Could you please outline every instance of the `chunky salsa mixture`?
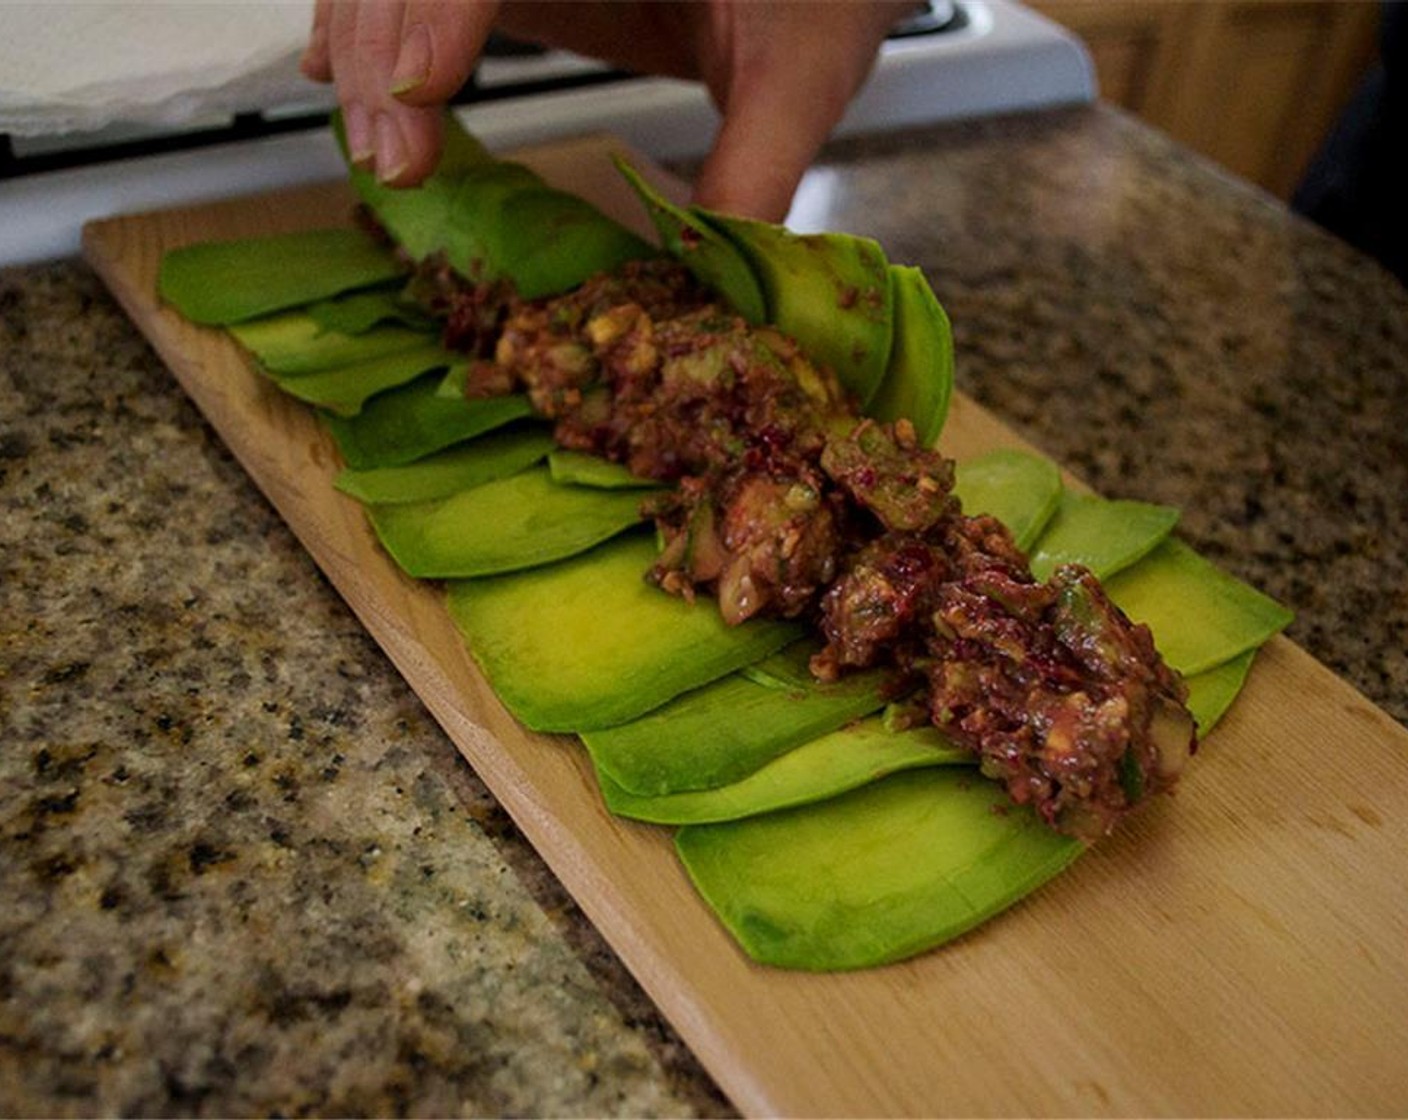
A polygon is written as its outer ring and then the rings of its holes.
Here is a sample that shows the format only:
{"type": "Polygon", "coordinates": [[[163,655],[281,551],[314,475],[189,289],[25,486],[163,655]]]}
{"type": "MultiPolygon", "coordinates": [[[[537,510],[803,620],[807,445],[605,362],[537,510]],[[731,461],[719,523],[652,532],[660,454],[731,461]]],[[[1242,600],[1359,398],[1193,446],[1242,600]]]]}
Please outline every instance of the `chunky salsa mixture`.
{"type": "Polygon", "coordinates": [[[904,719],[931,722],[976,754],[983,772],[1060,831],[1091,839],[1104,834],[1137,802],[1172,785],[1195,744],[1184,683],[1161,659],[1146,627],[1129,622],[1086,569],[1068,565],[1039,583],[1003,525],[991,517],[965,515],[953,493],[954,463],[918,443],[908,421],[885,424],[861,417],[834,377],[775,329],[752,326],[711,297],[676,262],[635,262],[559,297],[525,302],[501,286],[469,284],[446,268],[422,268],[418,289],[445,321],[447,344],[475,356],[466,390],[473,396],[525,391],[562,446],[600,455],[673,487],[647,506],[665,545],[648,578],[673,595],[711,594],[730,624],[761,615],[809,619],[825,640],[811,667],[820,680],[874,665],[891,668],[904,719]]]}

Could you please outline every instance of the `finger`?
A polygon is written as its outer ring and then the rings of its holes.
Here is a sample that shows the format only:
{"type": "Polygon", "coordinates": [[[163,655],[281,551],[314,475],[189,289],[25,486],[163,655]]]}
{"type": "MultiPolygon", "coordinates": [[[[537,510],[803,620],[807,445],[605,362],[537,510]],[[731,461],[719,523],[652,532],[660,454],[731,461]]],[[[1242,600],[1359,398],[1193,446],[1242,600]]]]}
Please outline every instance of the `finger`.
{"type": "Polygon", "coordinates": [[[800,179],[844,111],[847,99],[837,97],[831,88],[817,83],[798,84],[794,79],[762,79],[737,89],[728,100],[720,130],[694,184],[693,200],[703,207],[779,223],[785,218],[800,179]]]}
{"type": "Polygon", "coordinates": [[[356,91],[354,97],[368,116],[373,158],[368,166],[383,183],[399,182],[405,180],[412,152],[417,151],[420,143],[417,133],[402,119],[407,111],[396,102],[390,91],[395,63],[401,48],[401,34],[405,0],[363,0],[356,20],[350,82],[356,91]]]}
{"type": "Polygon", "coordinates": [[[407,0],[363,0],[357,3],[336,5],[339,14],[345,7],[355,9],[350,55],[338,59],[351,65],[346,77],[371,112],[379,112],[394,104],[391,93],[392,75],[401,48],[403,20],[407,0]]]}
{"type": "Polygon", "coordinates": [[[770,4],[711,4],[706,35],[697,40],[701,72],[723,115],[721,127],[696,183],[695,197],[702,205],[775,221],[784,218],[798,182],[871,70],[886,33],[911,0],[873,0],[869,3],[804,4],[784,1],[770,4]]]}
{"type": "Polygon", "coordinates": [[[343,0],[333,3],[328,29],[329,58],[343,118],[350,160],[358,166],[374,170],[376,163],[377,117],[392,101],[387,89],[399,44],[401,0],[343,0]]]}
{"type": "Polygon", "coordinates": [[[333,75],[329,52],[328,34],[331,17],[332,0],[316,0],[309,40],[300,61],[300,70],[306,77],[318,82],[331,82],[333,75]]]}
{"type": "Polygon", "coordinates": [[[448,101],[467,81],[490,33],[499,8],[497,0],[407,0],[402,20],[400,49],[391,76],[390,92],[404,104],[419,106],[439,105],[448,101]]]}
{"type": "Polygon", "coordinates": [[[376,143],[376,172],[379,179],[389,186],[406,187],[417,185],[435,170],[443,147],[444,113],[441,106],[419,108],[400,105],[397,110],[382,112],[375,117],[376,143]]]}
{"type": "Polygon", "coordinates": [[[434,170],[443,141],[442,109],[405,106],[392,95],[392,74],[402,48],[402,32],[406,4],[400,0],[369,0],[365,3],[336,5],[331,34],[332,51],[351,155],[356,164],[374,172],[379,180],[390,185],[409,186],[418,183],[434,170]]]}

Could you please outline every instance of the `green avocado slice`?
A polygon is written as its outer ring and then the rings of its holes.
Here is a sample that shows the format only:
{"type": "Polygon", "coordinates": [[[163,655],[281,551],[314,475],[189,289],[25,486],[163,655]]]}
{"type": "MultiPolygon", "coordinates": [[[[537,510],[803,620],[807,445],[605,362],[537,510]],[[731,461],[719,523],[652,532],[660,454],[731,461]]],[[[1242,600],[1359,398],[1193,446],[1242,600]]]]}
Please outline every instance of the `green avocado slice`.
{"type": "Polygon", "coordinates": [[[501,216],[506,200],[519,191],[540,189],[543,181],[525,166],[509,161],[492,160],[460,173],[452,186],[451,221],[445,228],[444,258],[459,274],[474,280],[491,280],[511,274],[509,260],[523,249],[505,235],[501,216]]]}
{"type": "MultiPolygon", "coordinates": [[[[582,738],[598,771],[632,794],[656,797],[680,792],[715,788],[737,782],[789,750],[884,706],[887,675],[883,670],[852,674],[828,685],[808,680],[786,689],[759,683],[738,672],[683,695],[631,722],[596,731],[584,732],[582,738]]],[[[817,647],[809,641],[774,657],[804,658],[817,647]]]]}
{"type": "Polygon", "coordinates": [[[640,522],[640,497],[633,493],[554,484],[546,467],[533,468],[431,501],[368,507],[371,523],[384,547],[407,574],[421,578],[465,578],[490,575],[546,564],[580,553],[640,522]]]}
{"type": "Polygon", "coordinates": [[[879,245],[871,239],[835,233],[799,235],[773,224],[692,208],[690,212],[728,237],[739,248],[761,284],[766,304],[766,321],[796,339],[808,356],[831,369],[864,410],[876,395],[888,368],[894,333],[894,297],[888,263],[879,245]]]}
{"type": "Polygon", "coordinates": [[[500,216],[504,242],[517,247],[517,253],[508,260],[507,273],[524,299],[534,299],[570,290],[597,273],[614,271],[627,262],[659,255],[655,249],[578,196],[544,186],[519,192],[506,199],[500,216]]]}
{"type": "MultiPolygon", "coordinates": [[[[456,185],[469,171],[490,164],[494,159],[484,147],[465,130],[450,113],[446,113],[442,152],[435,172],[416,187],[394,188],[381,184],[374,174],[348,162],[349,175],[353,188],[396,244],[414,261],[423,261],[441,254],[449,256],[453,240],[466,225],[465,215],[457,215],[456,185]]],[[[333,113],[335,137],[346,159],[347,155],[346,137],[340,113],[333,113]]],[[[474,215],[469,215],[471,228],[474,215]]]]}
{"type": "Polygon", "coordinates": [[[320,300],[354,289],[376,285],[405,274],[406,268],[393,254],[357,229],[335,228],[189,245],[167,251],[159,265],[158,292],[190,321],[205,325],[230,325],[320,300]]]}
{"type": "Polygon", "coordinates": [[[326,421],[347,466],[357,470],[404,465],[533,414],[527,396],[517,395],[470,400],[460,397],[438,396],[439,376],[427,376],[372,398],[355,417],[329,417],[326,421]]]}
{"type": "Polygon", "coordinates": [[[470,362],[466,360],[460,360],[451,365],[436,388],[436,395],[454,399],[464,399],[467,395],[468,378],[470,370],[470,362]]]}
{"type": "Polygon", "coordinates": [[[426,313],[403,296],[403,284],[390,289],[382,288],[346,293],[308,305],[304,310],[322,330],[357,336],[381,325],[398,325],[426,331],[438,331],[439,324],[426,313]]]}
{"type": "Polygon", "coordinates": [[[675,205],[658,192],[626,160],[616,157],[616,166],[639,197],[658,232],[664,249],[684,265],[705,286],[718,293],[748,322],[756,325],[766,322],[766,306],[763,293],[752,267],[733,243],[689,209],[675,205]]]}
{"type": "Polygon", "coordinates": [[[302,375],[345,366],[435,343],[438,335],[433,330],[418,330],[400,326],[380,326],[355,334],[329,330],[305,310],[300,309],[230,326],[230,332],[258,361],[267,371],[288,377],[302,375]]]}
{"type": "Polygon", "coordinates": [[[408,383],[429,371],[445,369],[456,357],[432,340],[411,349],[399,351],[351,364],[298,375],[281,375],[264,370],[286,393],[342,417],[356,416],[372,397],[408,383]]]}
{"type": "Polygon", "coordinates": [[[1009,529],[1017,546],[1024,551],[1029,550],[1058,508],[1063,489],[1059,470],[1050,460],[1024,451],[1009,449],[999,449],[957,464],[954,493],[961,501],[964,512],[969,515],[987,515],[995,517],[1009,529]]]}
{"type": "Polygon", "coordinates": [[[1031,569],[1038,579],[1046,580],[1061,564],[1076,563],[1085,566],[1103,580],[1136,563],[1158,546],[1170,533],[1178,521],[1179,511],[1173,507],[1138,501],[1109,499],[1066,492],[1061,495],[1055,514],[1037,540],[1031,556],[1031,569]]]}
{"type": "MultiPolygon", "coordinates": [[[[425,256],[441,256],[455,271],[472,280],[511,280],[523,296],[533,299],[540,294],[554,294],[580,283],[597,266],[611,266],[648,252],[644,244],[575,196],[554,190],[521,163],[493,159],[455,172],[438,185],[447,216],[425,256]],[[564,273],[531,279],[524,275],[525,262],[544,248],[558,256],[558,266],[567,258],[564,273]],[[579,241],[581,237],[605,239],[594,248],[579,241]],[[567,237],[555,226],[567,216],[567,237]]],[[[402,216],[417,219],[421,216],[400,197],[389,202],[402,216]]]]}
{"type": "Polygon", "coordinates": [[[969,767],[929,767],[901,772],[838,797],[799,808],[723,823],[684,826],[676,835],[677,850],[692,881],[748,955],[761,963],[794,969],[833,970],[864,968],[907,958],[946,942],[987,920],[1051,879],[1080,855],[1085,846],[1046,827],[1030,811],[1013,808],[1001,787],[980,778],[969,767]]]}
{"type": "Polygon", "coordinates": [[[757,619],[730,628],[710,600],[687,601],[662,592],[643,578],[658,554],[651,533],[630,533],[569,560],[508,575],[449,583],[447,605],[469,651],[508,710],[530,729],[542,731],[589,731],[630,721],[675,697],[750,664],[802,636],[798,624],[757,619]]]}
{"type": "MultiPolygon", "coordinates": [[[[415,188],[390,188],[378,182],[374,175],[348,163],[355,190],[402,249],[418,262],[442,257],[456,272],[475,282],[507,279],[528,299],[564,292],[598,272],[612,270],[626,261],[653,255],[654,249],[584,199],[550,187],[531,170],[511,162],[495,160],[447,111],[444,116],[445,148],[435,172],[415,188]]],[[[336,131],[346,157],[346,141],[339,117],[336,131]]]]}
{"type": "Polygon", "coordinates": [[[1215,667],[1185,678],[1189,693],[1187,704],[1197,724],[1199,737],[1205,736],[1220,720],[1230,708],[1244,686],[1257,651],[1253,648],[1215,667]]]}
{"type": "Polygon", "coordinates": [[[652,796],[631,793],[598,767],[597,778],[606,805],[615,814],[652,823],[680,825],[733,820],[824,800],[902,770],[935,765],[972,765],[972,753],[947,741],[935,727],[919,727],[903,731],[888,731],[881,716],[872,716],[800,744],[733,783],[715,788],[652,796]]]}
{"type": "Polygon", "coordinates": [[[954,381],[954,355],[950,321],[920,268],[891,265],[890,270],[894,291],[894,340],[887,367],[879,388],[867,409],[868,414],[883,421],[910,419],[922,446],[931,447],[938,438],[946,418],[954,381]]]}
{"type": "Polygon", "coordinates": [[[487,482],[514,474],[543,459],[555,445],[550,431],[538,425],[523,424],[490,433],[407,465],[363,470],[343,469],[335,480],[336,488],[366,504],[387,504],[421,502],[442,498],[487,482]]]}
{"type": "Polygon", "coordinates": [[[564,485],[575,485],[606,489],[642,489],[657,488],[660,484],[650,479],[635,475],[625,466],[596,455],[557,447],[548,456],[548,466],[554,481],[564,485]]]}
{"type": "Polygon", "coordinates": [[[455,184],[451,221],[444,250],[448,263],[463,275],[478,280],[508,279],[523,298],[534,299],[570,290],[597,272],[612,271],[626,262],[655,254],[649,245],[578,196],[552,188],[525,166],[506,161],[495,161],[465,172],[455,184]]]}
{"type": "Polygon", "coordinates": [[[1216,667],[1264,643],[1292,621],[1293,614],[1272,599],[1217,567],[1176,538],[1169,538],[1138,563],[1112,576],[1104,585],[1109,596],[1132,620],[1148,625],[1166,662],[1187,677],[1216,667]]]}

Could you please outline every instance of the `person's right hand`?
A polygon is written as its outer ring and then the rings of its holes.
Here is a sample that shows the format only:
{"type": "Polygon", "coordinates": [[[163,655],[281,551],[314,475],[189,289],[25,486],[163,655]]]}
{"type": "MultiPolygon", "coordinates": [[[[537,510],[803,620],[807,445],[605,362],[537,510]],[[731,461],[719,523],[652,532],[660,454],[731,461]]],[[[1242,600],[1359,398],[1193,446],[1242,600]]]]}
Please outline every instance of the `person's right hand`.
{"type": "Polygon", "coordinates": [[[784,217],[800,178],[868,74],[884,36],[912,0],[868,0],[864,2],[664,2],[558,3],[526,0],[317,0],[313,31],[303,64],[310,78],[336,82],[352,158],[392,185],[414,185],[433,170],[441,146],[442,107],[468,79],[492,27],[521,39],[594,57],[631,71],[703,80],[722,116],[722,125],[695,184],[695,202],[713,208],[775,221],[784,217]]]}

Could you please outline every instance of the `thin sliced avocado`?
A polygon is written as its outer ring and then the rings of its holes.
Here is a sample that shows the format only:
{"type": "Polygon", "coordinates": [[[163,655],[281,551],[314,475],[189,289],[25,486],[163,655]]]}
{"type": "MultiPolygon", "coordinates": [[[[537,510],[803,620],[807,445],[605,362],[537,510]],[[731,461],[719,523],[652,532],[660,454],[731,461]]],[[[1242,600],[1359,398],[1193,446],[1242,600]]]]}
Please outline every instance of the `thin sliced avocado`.
{"type": "Polygon", "coordinates": [[[455,358],[436,342],[431,341],[409,350],[399,351],[352,364],[294,376],[273,375],[274,379],[285,392],[308,403],[321,407],[339,416],[348,417],[357,415],[372,397],[408,383],[430,371],[446,368],[455,358]]]}
{"type": "MultiPolygon", "coordinates": [[[[416,262],[440,256],[458,273],[476,282],[509,279],[526,299],[564,292],[597,272],[612,270],[627,260],[653,255],[651,247],[582,198],[549,187],[529,169],[491,157],[447,111],[444,116],[445,149],[436,171],[416,188],[391,188],[380,184],[372,174],[349,164],[353,186],[400,247],[416,262]]],[[[346,156],[345,135],[338,120],[337,133],[346,156]]]]}
{"type": "MultiPolygon", "coordinates": [[[[466,173],[493,161],[493,157],[447,112],[444,116],[444,142],[436,171],[417,187],[393,188],[380,183],[374,174],[349,162],[349,176],[354,189],[397,245],[414,261],[422,261],[438,254],[450,254],[452,238],[464,223],[463,217],[457,218],[456,184],[466,173]]],[[[333,115],[334,132],[346,159],[348,152],[340,112],[333,115]]]]}
{"type": "Polygon", "coordinates": [[[209,325],[229,325],[310,303],[350,290],[375,285],[404,274],[406,270],[393,254],[358,230],[341,228],[308,231],[224,242],[206,242],[173,249],[162,257],[157,284],[160,295],[193,322],[209,325]]]}
{"type": "Polygon", "coordinates": [[[1205,670],[1185,679],[1189,690],[1188,706],[1196,721],[1200,737],[1206,735],[1230,708],[1244,686],[1257,650],[1250,650],[1216,667],[1205,670]]]}
{"type": "Polygon", "coordinates": [[[508,161],[493,160],[458,173],[446,187],[450,200],[438,250],[455,271],[476,281],[507,279],[524,298],[533,299],[569,290],[596,273],[614,270],[628,261],[655,255],[653,248],[581,197],[551,187],[527,167],[508,161]]]}
{"type": "Polygon", "coordinates": [[[1179,511],[1174,507],[1129,500],[1113,500],[1065,491],[1053,517],[1037,540],[1031,556],[1031,569],[1038,579],[1046,580],[1062,563],[1082,564],[1103,580],[1141,560],[1166,539],[1178,521],[1179,511]]]}
{"type": "Polygon", "coordinates": [[[973,753],[946,741],[938,729],[931,726],[895,732],[887,730],[877,715],[809,741],[785,753],[735,783],[716,788],[656,796],[632,794],[599,769],[596,773],[606,806],[618,815],[654,823],[682,825],[734,820],[806,804],[833,797],[902,770],[939,765],[972,765],[973,753]]]}
{"type": "Polygon", "coordinates": [[[890,269],[894,290],[894,339],[887,368],[879,389],[867,408],[868,414],[886,422],[904,418],[912,421],[922,446],[934,445],[946,419],[954,381],[954,355],[950,321],[921,270],[915,267],[891,265],[890,269]]]}
{"type": "Polygon", "coordinates": [[[893,294],[888,263],[876,241],[844,234],[795,234],[780,226],[693,208],[691,212],[726,235],[739,247],[760,282],[767,306],[767,321],[797,340],[812,359],[830,368],[864,409],[877,394],[887,369],[894,337],[893,294]]]}
{"type": "Polygon", "coordinates": [[[508,257],[507,273],[524,299],[534,299],[570,290],[597,273],[614,271],[627,262],[659,255],[655,249],[581,197],[562,191],[546,187],[515,193],[506,199],[499,217],[505,243],[517,251],[508,257]]]}
{"type": "Polygon", "coordinates": [[[400,326],[380,326],[358,334],[328,331],[306,311],[296,310],[229,327],[236,340],[249,350],[266,370],[284,376],[296,376],[337,368],[420,347],[436,342],[436,332],[429,330],[416,330],[400,326]]]}
{"type": "Polygon", "coordinates": [[[605,489],[637,489],[654,488],[660,485],[653,480],[632,474],[628,468],[598,456],[557,447],[548,456],[548,464],[553,480],[559,484],[584,486],[605,489]]]}
{"type": "Polygon", "coordinates": [[[653,797],[693,790],[712,789],[737,782],[793,748],[883,707],[886,672],[873,671],[850,675],[827,685],[812,680],[787,690],[756,683],[738,672],[678,697],[634,721],[582,735],[597,769],[630,793],[653,797]]]}
{"type": "Polygon", "coordinates": [[[401,284],[393,288],[381,288],[347,293],[308,305],[305,310],[323,331],[331,331],[349,335],[358,335],[382,325],[390,324],[428,331],[436,330],[437,324],[429,315],[403,297],[401,284]]]}
{"type": "Polygon", "coordinates": [[[796,643],[740,670],[741,674],[756,684],[773,689],[792,690],[812,688],[817,682],[810,668],[811,657],[821,648],[814,640],[796,643]]]}
{"type": "Polygon", "coordinates": [[[766,302],[756,274],[734,243],[687,209],[671,202],[658,192],[626,160],[616,157],[616,165],[644,205],[659,234],[663,248],[681,263],[705,286],[721,295],[734,310],[751,324],[766,323],[766,302]]]}
{"type": "Polygon", "coordinates": [[[437,396],[455,399],[465,399],[470,366],[468,361],[459,361],[452,365],[438,385],[436,391],[437,396]]]}
{"type": "Polygon", "coordinates": [[[531,406],[526,397],[518,395],[471,400],[460,397],[439,397],[436,392],[440,378],[430,375],[372,398],[355,418],[329,417],[327,423],[347,466],[357,470],[403,465],[531,415],[531,406]]]}
{"type": "Polygon", "coordinates": [[[444,497],[520,471],[544,458],[554,445],[550,431],[538,425],[520,425],[483,435],[466,443],[406,465],[362,470],[343,469],[335,480],[335,488],[367,504],[390,504],[428,501],[444,497]]]}
{"type": "Polygon", "coordinates": [[[1260,645],[1291,623],[1292,613],[1267,596],[1218,568],[1176,538],[1169,538],[1138,563],[1114,576],[1104,584],[1111,598],[1133,621],[1147,623],[1166,662],[1188,677],[1220,665],[1260,645]]]}
{"type": "Polygon", "coordinates": [[[955,493],[967,515],[989,515],[995,517],[1008,528],[1020,550],[1029,550],[1057,510],[1063,490],[1059,469],[1049,460],[1027,452],[1010,449],[999,449],[956,465],[955,493]]]}
{"type": "Polygon", "coordinates": [[[725,823],[687,826],[677,833],[676,847],[694,884],[747,954],[760,963],[805,970],[836,970],[869,967],[914,956],[972,929],[1047,882],[1081,854],[1084,845],[1047,828],[1029,811],[1013,808],[1000,787],[976,776],[971,768],[933,767],[899,773],[836,798],[793,809],[725,823]]]}
{"type": "Polygon", "coordinates": [[[542,731],[588,731],[630,721],[675,697],[759,659],[800,636],[798,625],[772,620],[753,620],[733,628],[724,623],[714,603],[701,597],[693,603],[664,593],[643,578],[657,554],[651,533],[631,533],[564,562],[509,575],[450,583],[448,607],[470,653],[507,709],[527,727],[542,731]]]}
{"type": "Polygon", "coordinates": [[[565,487],[552,483],[547,467],[536,467],[432,501],[369,507],[370,520],[384,547],[408,575],[424,578],[467,578],[497,574],[546,564],[578,554],[640,522],[639,495],[582,487],[565,487]]]}
{"type": "Polygon", "coordinates": [[[454,183],[450,219],[444,231],[445,243],[443,251],[447,262],[460,274],[475,280],[491,280],[511,275],[511,262],[521,249],[503,225],[501,214],[506,200],[518,192],[544,188],[542,179],[525,166],[510,161],[492,160],[460,174],[454,183]]]}

